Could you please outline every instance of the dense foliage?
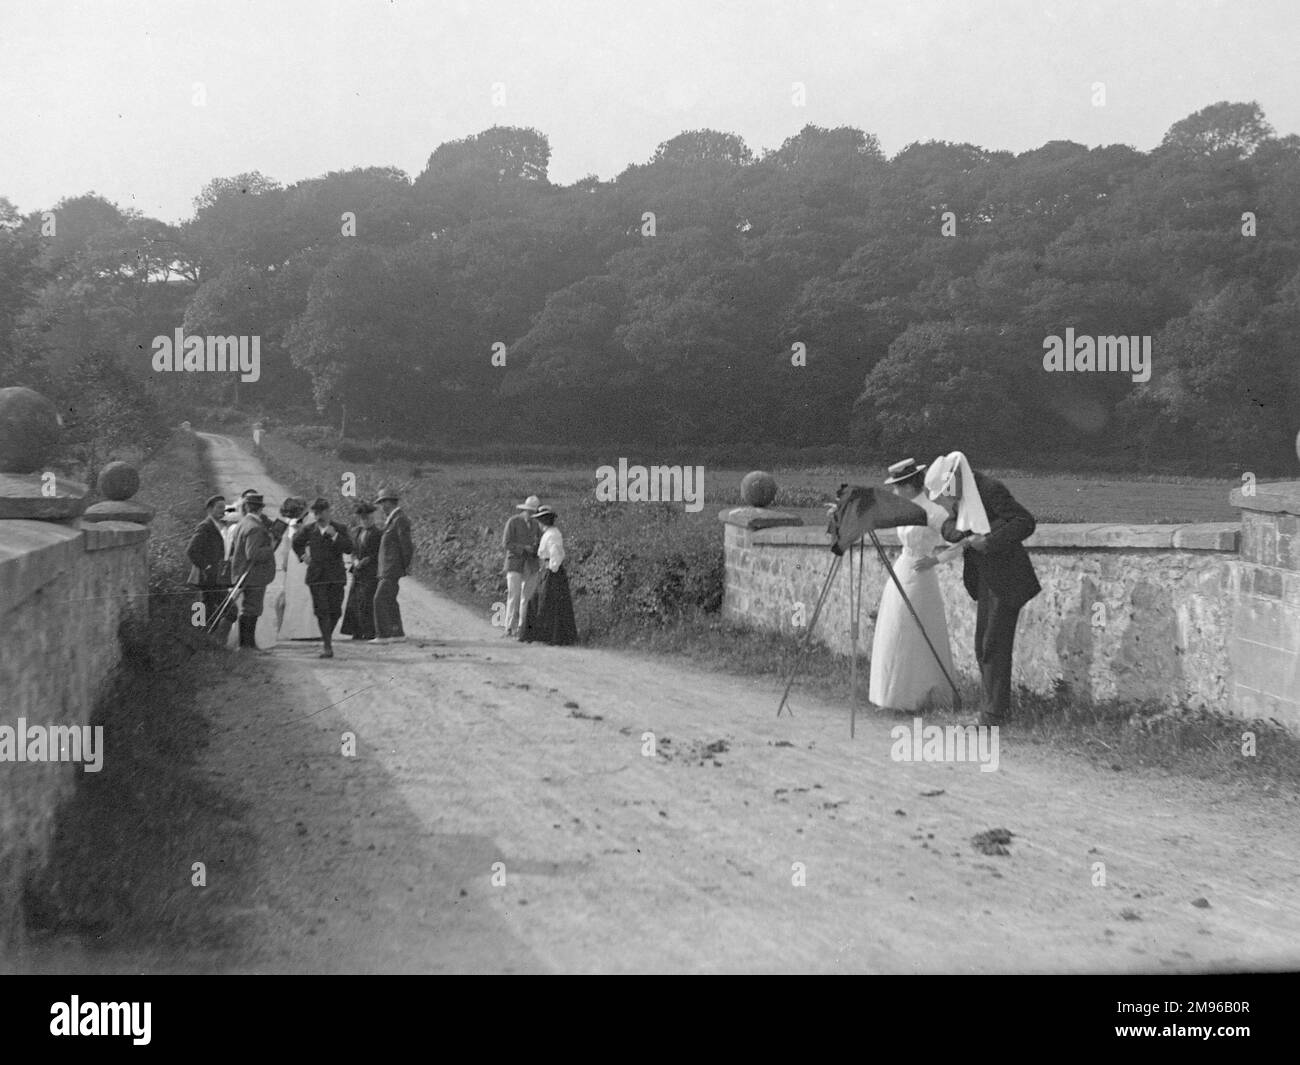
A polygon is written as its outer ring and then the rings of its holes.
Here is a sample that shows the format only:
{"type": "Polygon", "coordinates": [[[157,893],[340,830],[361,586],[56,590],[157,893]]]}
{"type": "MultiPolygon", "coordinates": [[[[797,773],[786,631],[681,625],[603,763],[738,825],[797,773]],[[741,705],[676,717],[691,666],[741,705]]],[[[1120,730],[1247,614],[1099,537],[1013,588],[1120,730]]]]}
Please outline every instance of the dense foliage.
{"type": "Polygon", "coordinates": [[[1212,473],[1290,471],[1300,415],[1300,136],[1275,136],[1256,104],[1219,102],[1176,123],[1153,151],[1055,141],[1018,155],[965,144],[914,143],[888,160],[870,133],[808,126],[776,149],[757,155],[732,133],[685,131],[613,180],[550,184],[548,141],[535,130],[498,127],[436,149],[416,179],[384,166],[337,172],[285,187],[257,173],[211,181],[196,200],[194,218],[175,228],[119,209],[92,194],[55,205],[56,236],[40,211],[22,218],[0,200],[0,384],[30,383],[68,396],[75,368],[87,358],[115,361],[148,388],[164,412],[197,419],[217,404],[336,428],[342,437],[461,446],[499,441],[658,448],[664,460],[693,461],[689,448],[778,442],[793,447],[853,443],[879,454],[928,454],[959,445],[985,463],[1104,462],[1212,473]],[[152,374],[150,340],[183,325],[186,333],[261,337],[261,380],[240,384],[234,374],[152,374]],[[1151,337],[1151,374],[1045,371],[1044,340],[1070,329],[1080,336],[1151,337]]]}

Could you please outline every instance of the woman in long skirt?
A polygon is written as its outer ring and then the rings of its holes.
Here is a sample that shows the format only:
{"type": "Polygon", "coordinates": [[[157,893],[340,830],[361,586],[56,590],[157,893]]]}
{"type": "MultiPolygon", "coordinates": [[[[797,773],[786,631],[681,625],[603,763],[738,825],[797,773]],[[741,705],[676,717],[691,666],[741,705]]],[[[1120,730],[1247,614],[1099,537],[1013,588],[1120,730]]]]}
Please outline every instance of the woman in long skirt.
{"type": "Polygon", "coordinates": [[[902,527],[897,530],[903,547],[894,569],[925,630],[924,636],[892,580],[887,580],[877,615],[870,662],[869,700],[878,707],[900,711],[913,711],[950,700],[952,692],[943,671],[954,677],[946,613],[935,566],[961,555],[964,545],[948,545],[939,531],[948,515],[944,508],[930,501],[923,490],[925,465],[917,465],[912,458],[889,467],[890,477],[886,482],[898,494],[926,510],[929,520],[927,526],[902,527]],[[943,670],[934,657],[937,651],[943,670]]]}
{"type": "Polygon", "coordinates": [[[574,644],[578,637],[567,573],[564,568],[565,553],[562,536],[555,524],[557,514],[549,507],[543,506],[536,512],[535,519],[544,527],[537,551],[542,574],[530,599],[520,637],[522,642],[543,642],[554,645],[574,644]]]}
{"type": "Polygon", "coordinates": [[[283,579],[283,605],[278,631],[279,640],[320,640],[321,636],[314,612],[311,593],[306,580],[307,565],[292,548],[292,540],[302,527],[306,506],[301,500],[290,497],[281,504],[280,513],[290,523],[277,550],[277,564],[283,579]]]}

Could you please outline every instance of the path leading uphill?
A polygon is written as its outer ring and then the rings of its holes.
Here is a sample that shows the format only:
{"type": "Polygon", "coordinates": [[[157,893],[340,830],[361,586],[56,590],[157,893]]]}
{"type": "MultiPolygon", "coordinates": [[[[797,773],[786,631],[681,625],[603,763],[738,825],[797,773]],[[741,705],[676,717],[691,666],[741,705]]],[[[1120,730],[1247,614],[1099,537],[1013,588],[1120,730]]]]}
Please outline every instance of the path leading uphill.
{"type": "MultiPolygon", "coordinates": [[[[892,721],[859,718],[857,740],[849,740],[845,709],[795,693],[795,716],[776,719],[774,684],[702,672],[683,663],[592,649],[530,646],[503,639],[487,618],[407,580],[400,597],[410,644],[379,646],[338,641],[335,660],[320,661],[313,645],[281,646],[264,659],[234,658],[226,685],[204,695],[214,726],[205,766],[213,781],[245,802],[261,855],[240,911],[252,925],[246,970],[430,972],[979,971],[1167,971],[1300,964],[1300,868],[1294,803],[1248,797],[1200,782],[1108,772],[1005,737],[996,773],[971,764],[906,764],[890,760],[892,721]],[[1007,856],[979,854],[970,838],[992,827],[1013,832],[1007,856]],[[346,732],[356,735],[356,757],[340,754],[346,732]]],[[[223,490],[257,487],[276,503],[287,493],[227,437],[209,436],[223,490]]]]}

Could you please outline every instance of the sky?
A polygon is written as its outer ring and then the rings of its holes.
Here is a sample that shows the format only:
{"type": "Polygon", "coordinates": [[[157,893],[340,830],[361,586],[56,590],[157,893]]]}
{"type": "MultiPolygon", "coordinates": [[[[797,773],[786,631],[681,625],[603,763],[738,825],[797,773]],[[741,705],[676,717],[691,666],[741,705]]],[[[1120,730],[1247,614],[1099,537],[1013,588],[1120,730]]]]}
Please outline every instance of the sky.
{"type": "Polygon", "coordinates": [[[170,223],[192,216],[194,198],[210,179],[256,170],[285,184],[357,166],[396,166],[414,178],[438,145],[498,125],[532,126],[550,138],[552,181],[565,185],[592,173],[609,180],[684,129],[712,128],[739,134],[755,152],[776,147],[806,124],[856,127],[876,135],[888,156],[916,141],[949,140],[1020,152],[1057,139],[1152,148],[1174,122],[1218,100],[1258,101],[1278,134],[1300,133],[1300,0],[858,0],[0,0],[0,192],[25,213],[89,191],[170,223]]]}

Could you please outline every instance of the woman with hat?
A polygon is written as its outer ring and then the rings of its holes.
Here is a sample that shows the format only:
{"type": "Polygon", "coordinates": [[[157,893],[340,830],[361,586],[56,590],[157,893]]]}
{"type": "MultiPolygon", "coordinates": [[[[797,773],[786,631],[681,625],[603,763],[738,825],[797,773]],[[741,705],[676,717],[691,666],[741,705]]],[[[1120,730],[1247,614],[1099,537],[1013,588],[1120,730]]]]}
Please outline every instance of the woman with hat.
{"type": "Polygon", "coordinates": [[[374,640],[376,636],[373,599],[378,586],[378,559],[381,531],[375,524],[373,516],[377,506],[363,500],[356,505],[354,511],[359,523],[352,530],[353,550],[349,567],[351,578],[341,633],[362,641],[374,640]]]}
{"type": "Polygon", "coordinates": [[[564,568],[565,552],[562,535],[555,524],[557,515],[549,506],[541,506],[534,516],[543,529],[537,552],[541,570],[541,576],[528,604],[520,638],[523,642],[543,642],[554,645],[574,644],[578,638],[567,573],[564,568]]]}
{"type": "Polygon", "coordinates": [[[929,520],[926,526],[904,526],[897,530],[903,548],[895,566],[896,575],[934,647],[933,652],[892,580],[886,583],[877,615],[871,653],[869,698],[878,708],[912,712],[952,691],[944,674],[954,675],[945,607],[934,566],[963,554],[963,546],[949,546],[940,533],[948,511],[928,498],[924,490],[926,466],[910,458],[891,465],[886,483],[894,493],[925,509],[929,520]],[[935,660],[936,651],[944,668],[935,660]]]}
{"type": "Polygon", "coordinates": [[[280,602],[278,636],[279,640],[320,640],[320,635],[307,582],[307,567],[302,555],[292,548],[292,542],[302,527],[306,509],[305,502],[289,496],[280,505],[280,516],[288,521],[288,528],[277,549],[277,565],[282,575],[283,585],[280,602]]]}

